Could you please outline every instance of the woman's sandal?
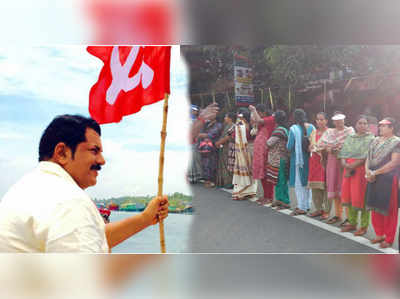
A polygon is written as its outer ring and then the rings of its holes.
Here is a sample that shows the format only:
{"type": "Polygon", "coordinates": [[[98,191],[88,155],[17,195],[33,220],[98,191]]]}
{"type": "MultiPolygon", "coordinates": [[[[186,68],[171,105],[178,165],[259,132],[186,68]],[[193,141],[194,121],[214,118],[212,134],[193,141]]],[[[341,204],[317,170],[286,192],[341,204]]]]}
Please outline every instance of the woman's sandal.
{"type": "Polygon", "coordinates": [[[367,231],[367,228],[361,228],[355,232],[354,233],[355,236],[360,236],[364,235],[367,231]]]}
{"type": "Polygon", "coordinates": [[[329,218],[329,214],[325,213],[323,213],[320,218],[322,221],[323,219],[323,221],[328,219],[329,218]]]}
{"type": "Polygon", "coordinates": [[[379,247],[382,248],[388,248],[392,246],[393,245],[385,241],[384,241],[382,242],[381,242],[379,247]]]}
{"type": "Polygon", "coordinates": [[[292,216],[306,215],[306,212],[302,210],[298,209],[297,209],[290,214],[292,216]]]}
{"type": "Polygon", "coordinates": [[[276,209],[276,210],[280,210],[289,209],[290,207],[286,205],[279,205],[276,209]]]}
{"type": "Polygon", "coordinates": [[[335,216],[333,217],[326,222],[328,224],[333,224],[341,220],[340,219],[338,216],[335,216]]]}
{"type": "Polygon", "coordinates": [[[342,227],[349,225],[351,223],[347,220],[349,219],[345,219],[340,225],[342,227]]]}
{"type": "Polygon", "coordinates": [[[349,225],[344,226],[341,228],[341,232],[347,232],[356,231],[357,227],[354,225],[349,224],[349,225]]]}
{"type": "Polygon", "coordinates": [[[375,244],[383,242],[385,239],[384,237],[378,237],[372,240],[371,241],[372,244],[375,244]]]}
{"type": "Polygon", "coordinates": [[[273,199],[265,199],[265,203],[263,204],[268,204],[266,205],[271,204],[272,206],[273,200],[273,199]]]}
{"type": "Polygon", "coordinates": [[[323,213],[321,211],[317,211],[315,212],[314,212],[308,215],[309,216],[313,218],[315,217],[322,216],[323,213]]]}

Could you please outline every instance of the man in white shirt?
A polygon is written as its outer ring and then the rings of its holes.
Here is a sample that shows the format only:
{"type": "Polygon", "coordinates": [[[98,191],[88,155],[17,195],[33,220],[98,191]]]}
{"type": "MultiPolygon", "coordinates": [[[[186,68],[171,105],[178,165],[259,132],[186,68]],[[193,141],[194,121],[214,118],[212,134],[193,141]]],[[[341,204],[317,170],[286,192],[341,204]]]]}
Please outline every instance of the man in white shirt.
{"type": "Polygon", "coordinates": [[[90,198],[83,190],[96,184],[98,172],[105,163],[102,153],[101,134],[100,126],[93,119],[75,115],[62,115],[57,117],[51,122],[42,135],[39,146],[39,165],[35,170],[25,176],[13,186],[9,190],[0,202],[0,252],[80,252],[107,253],[115,246],[145,228],[168,216],[168,200],[166,196],[153,198],[142,213],[132,216],[120,221],[105,224],[95,205],[90,198]]]}

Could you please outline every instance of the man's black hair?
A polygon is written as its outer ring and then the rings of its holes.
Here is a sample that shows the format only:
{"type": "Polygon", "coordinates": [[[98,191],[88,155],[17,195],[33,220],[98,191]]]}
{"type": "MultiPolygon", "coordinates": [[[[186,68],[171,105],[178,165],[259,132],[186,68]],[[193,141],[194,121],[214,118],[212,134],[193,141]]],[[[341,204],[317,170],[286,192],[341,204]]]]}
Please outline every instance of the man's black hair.
{"type": "Polygon", "coordinates": [[[67,115],[60,115],[54,118],[42,134],[39,145],[39,162],[49,160],[53,156],[56,145],[61,142],[65,143],[72,151],[72,156],[73,158],[78,144],[87,140],[85,134],[87,128],[90,128],[97,132],[101,136],[101,130],[99,125],[96,121],[89,117],[85,117],[80,115],[67,115]]]}

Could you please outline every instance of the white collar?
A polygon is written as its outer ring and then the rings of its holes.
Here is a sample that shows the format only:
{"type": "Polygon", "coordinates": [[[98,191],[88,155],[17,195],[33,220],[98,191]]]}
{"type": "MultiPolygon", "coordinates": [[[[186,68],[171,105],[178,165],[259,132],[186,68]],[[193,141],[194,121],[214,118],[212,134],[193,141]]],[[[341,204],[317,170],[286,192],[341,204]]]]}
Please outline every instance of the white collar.
{"type": "Polygon", "coordinates": [[[57,163],[48,161],[41,161],[38,166],[39,170],[43,172],[58,176],[68,181],[73,183],[79,187],[75,181],[67,171],[57,163]]]}

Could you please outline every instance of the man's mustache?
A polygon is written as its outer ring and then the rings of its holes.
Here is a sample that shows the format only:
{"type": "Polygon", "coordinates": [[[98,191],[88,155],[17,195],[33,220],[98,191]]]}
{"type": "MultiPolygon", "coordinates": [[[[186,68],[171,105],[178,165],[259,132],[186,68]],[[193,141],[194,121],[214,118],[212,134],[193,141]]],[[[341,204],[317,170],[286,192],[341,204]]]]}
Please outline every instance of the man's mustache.
{"type": "Polygon", "coordinates": [[[101,169],[101,165],[99,164],[95,164],[93,165],[92,165],[90,169],[93,170],[95,170],[100,171],[101,169]]]}

